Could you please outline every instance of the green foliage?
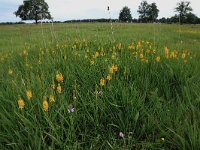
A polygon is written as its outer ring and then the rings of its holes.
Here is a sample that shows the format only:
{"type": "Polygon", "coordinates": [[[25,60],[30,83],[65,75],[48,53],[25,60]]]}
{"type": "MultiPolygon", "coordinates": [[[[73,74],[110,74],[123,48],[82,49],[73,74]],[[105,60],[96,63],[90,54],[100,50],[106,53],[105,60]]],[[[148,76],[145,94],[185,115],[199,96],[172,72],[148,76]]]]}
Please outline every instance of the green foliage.
{"type": "Polygon", "coordinates": [[[115,43],[110,35],[110,24],[93,23],[89,24],[82,23],[76,24],[54,24],[53,29],[51,24],[43,24],[43,35],[41,27],[33,25],[25,25],[1,26],[0,43],[1,47],[0,56],[0,115],[0,149],[97,149],[179,149],[183,150],[190,149],[197,150],[200,146],[200,80],[199,76],[200,72],[199,31],[199,26],[191,25],[179,26],[175,25],[149,24],[128,24],[114,23],[113,26],[116,32],[114,33],[115,43]],[[99,81],[101,77],[106,78],[109,67],[115,63],[119,68],[113,75],[111,80],[106,82],[104,87],[99,87],[99,81]],[[62,94],[57,93],[52,87],[52,78],[57,86],[56,77],[57,71],[63,74],[62,94]],[[167,58],[163,53],[165,45],[169,48],[169,53],[176,49],[179,56],[175,59],[167,58]],[[18,95],[23,98],[26,106],[22,110],[18,108],[18,95]],[[42,104],[44,95],[48,98],[49,108],[45,113],[42,104]],[[26,98],[26,90],[31,87],[33,95],[31,101],[26,98]],[[52,91],[55,96],[55,103],[49,103],[49,95],[52,91]],[[147,62],[141,61],[140,53],[150,61],[147,62]],[[68,113],[69,105],[74,107],[74,113],[68,113]],[[186,58],[187,62],[183,62],[182,53],[187,53],[186,58]],[[153,61],[157,55],[161,58],[159,62],[153,61]],[[92,66],[89,61],[95,57],[95,61],[92,66]],[[156,31],[156,38],[152,30],[155,26],[156,31]],[[8,74],[9,69],[13,70],[13,74],[8,74]],[[76,100],[72,97],[75,92],[76,100]],[[116,58],[111,58],[114,53],[116,58]],[[98,91],[97,96],[94,91],[98,91]],[[155,44],[153,42],[155,37],[155,44]]]}
{"type": "Polygon", "coordinates": [[[155,22],[158,16],[159,11],[157,7],[156,3],[153,3],[149,5],[149,8],[147,13],[148,15],[148,19],[153,22],[154,20],[155,22]]]}
{"type": "Polygon", "coordinates": [[[159,11],[157,7],[156,3],[148,4],[147,1],[142,1],[139,6],[139,8],[137,12],[141,15],[139,15],[139,20],[143,22],[151,22],[155,21],[158,16],[159,11]]]}
{"type": "Polygon", "coordinates": [[[119,21],[126,22],[131,22],[132,18],[130,9],[126,6],[124,7],[123,8],[120,12],[119,15],[119,21]]]}
{"type": "Polygon", "coordinates": [[[192,9],[189,5],[190,5],[190,2],[180,1],[182,2],[177,3],[177,8],[176,6],[175,11],[179,13],[180,21],[182,24],[183,22],[184,18],[188,16],[186,15],[193,10],[192,9]]]}
{"type": "Polygon", "coordinates": [[[137,12],[140,14],[139,17],[139,19],[143,22],[147,22],[148,20],[148,12],[149,6],[147,2],[148,1],[142,1],[139,6],[139,8],[137,12]]]}
{"type": "Polygon", "coordinates": [[[49,8],[47,3],[43,0],[24,0],[22,5],[20,5],[17,11],[13,13],[17,16],[15,17],[19,17],[23,20],[35,20],[36,24],[38,23],[38,20],[43,19],[50,19],[52,18],[49,11],[48,12],[48,8],[49,8]]]}

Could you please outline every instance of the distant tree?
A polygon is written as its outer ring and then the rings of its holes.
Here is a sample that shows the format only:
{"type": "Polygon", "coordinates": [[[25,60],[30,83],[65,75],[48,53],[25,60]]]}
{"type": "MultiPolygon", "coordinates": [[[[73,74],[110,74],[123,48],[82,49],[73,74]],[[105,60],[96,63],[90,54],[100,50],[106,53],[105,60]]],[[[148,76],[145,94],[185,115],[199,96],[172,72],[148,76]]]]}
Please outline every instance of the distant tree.
{"type": "Polygon", "coordinates": [[[184,19],[185,22],[183,23],[197,24],[198,22],[198,17],[194,14],[190,12],[191,13],[186,14],[185,21],[184,19]]]}
{"type": "Polygon", "coordinates": [[[157,7],[156,3],[151,3],[153,4],[148,5],[147,10],[147,16],[148,20],[153,22],[157,19],[159,11],[157,7]]]}
{"type": "Polygon", "coordinates": [[[159,9],[157,7],[156,3],[148,4],[147,1],[145,1],[145,0],[140,3],[137,13],[138,12],[139,14],[139,20],[143,22],[151,22],[156,21],[157,17],[158,17],[159,9]]]}
{"type": "Polygon", "coordinates": [[[192,8],[188,5],[190,5],[190,2],[184,1],[180,1],[182,2],[177,3],[177,8],[176,6],[175,11],[179,13],[180,21],[180,22],[182,25],[183,21],[188,13],[192,11],[192,8]]]}
{"type": "Polygon", "coordinates": [[[20,5],[17,11],[13,13],[17,16],[15,17],[19,17],[23,20],[35,20],[36,25],[38,22],[38,20],[45,19],[50,19],[52,18],[49,11],[48,12],[48,8],[49,8],[47,3],[43,0],[24,0],[22,5],[20,5]]]}
{"type": "Polygon", "coordinates": [[[176,15],[172,16],[169,20],[170,23],[178,23],[179,21],[179,17],[176,13],[176,15]]]}
{"type": "Polygon", "coordinates": [[[147,2],[148,1],[142,1],[140,4],[137,12],[139,13],[139,20],[141,20],[143,22],[147,22],[148,20],[148,16],[149,6],[147,2]]]}
{"type": "Polygon", "coordinates": [[[123,7],[119,14],[119,21],[126,22],[131,22],[132,18],[130,9],[126,6],[124,7],[123,7]]]}

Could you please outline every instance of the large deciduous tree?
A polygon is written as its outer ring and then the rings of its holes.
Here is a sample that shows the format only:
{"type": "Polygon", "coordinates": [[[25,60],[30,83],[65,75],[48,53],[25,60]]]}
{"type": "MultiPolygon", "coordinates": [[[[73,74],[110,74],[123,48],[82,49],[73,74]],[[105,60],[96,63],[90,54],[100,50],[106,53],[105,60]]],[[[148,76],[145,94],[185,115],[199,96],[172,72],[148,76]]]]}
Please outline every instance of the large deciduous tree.
{"type": "Polygon", "coordinates": [[[131,12],[129,8],[127,6],[123,7],[123,8],[120,12],[119,16],[119,20],[123,22],[131,22],[132,20],[131,12]]]}
{"type": "Polygon", "coordinates": [[[157,7],[156,3],[153,3],[149,5],[148,9],[147,14],[149,21],[152,21],[153,22],[157,19],[159,11],[157,7]]]}
{"type": "Polygon", "coordinates": [[[190,2],[184,1],[180,1],[182,2],[177,3],[177,8],[176,6],[175,11],[179,13],[180,21],[181,25],[183,22],[183,21],[187,15],[189,13],[193,10],[192,9],[189,5],[190,5],[190,2]]]}
{"type": "Polygon", "coordinates": [[[156,3],[148,4],[147,1],[142,1],[139,6],[139,8],[137,12],[139,13],[139,20],[143,22],[152,22],[156,20],[158,16],[159,11],[157,7],[156,3]]]}
{"type": "Polygon", "coordinates": [[[147,2],[148,1],[142,1],[139,6],[139,8],[137,12],[139,13],[139,20],[141,20],[143,22],[147,22],[148,20],[148,12],[149,6],[147,2]]]}
{"type": "Polygon", "coordinates": [[[13,13],[17,16],[15,17],[19,17],[23,20],[35,20],[36,25],[38,22],[38,20],[45,19],[50,19],[52,18],[50,12],[48,10],[49,7],[47,3],[43,0],[24,0],[22,5],[20,5],[17,11],[13,13]]]}

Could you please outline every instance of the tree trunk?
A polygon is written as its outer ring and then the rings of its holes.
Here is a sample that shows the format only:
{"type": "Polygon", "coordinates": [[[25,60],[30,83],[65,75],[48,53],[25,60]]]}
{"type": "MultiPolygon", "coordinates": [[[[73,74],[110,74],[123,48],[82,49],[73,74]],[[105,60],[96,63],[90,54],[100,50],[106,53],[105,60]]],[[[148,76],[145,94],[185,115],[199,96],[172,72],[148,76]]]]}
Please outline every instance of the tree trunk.
{"type": "Polygon", "coordinates": [[[38,19],[36,17],[35,22],[37,25],[38,23],[38,19]]]}

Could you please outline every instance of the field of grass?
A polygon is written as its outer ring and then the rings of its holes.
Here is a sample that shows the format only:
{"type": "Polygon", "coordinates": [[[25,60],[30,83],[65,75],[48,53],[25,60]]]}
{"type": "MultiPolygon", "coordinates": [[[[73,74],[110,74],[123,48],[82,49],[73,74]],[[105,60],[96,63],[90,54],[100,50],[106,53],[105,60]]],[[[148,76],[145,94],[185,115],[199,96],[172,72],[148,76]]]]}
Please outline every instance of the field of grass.
{"type": "Polygon", "coordinates": [[[190,149],[197,150],[200,146],[200,33],[200,25],[174,25],[152,24],[122,24],[90,23],[86,24],[80,23],[70,24],[8,25],[0,25],[0,126],[0,149],[93,149],[112,149],[116,150],[143,149],[190,149]]]}

